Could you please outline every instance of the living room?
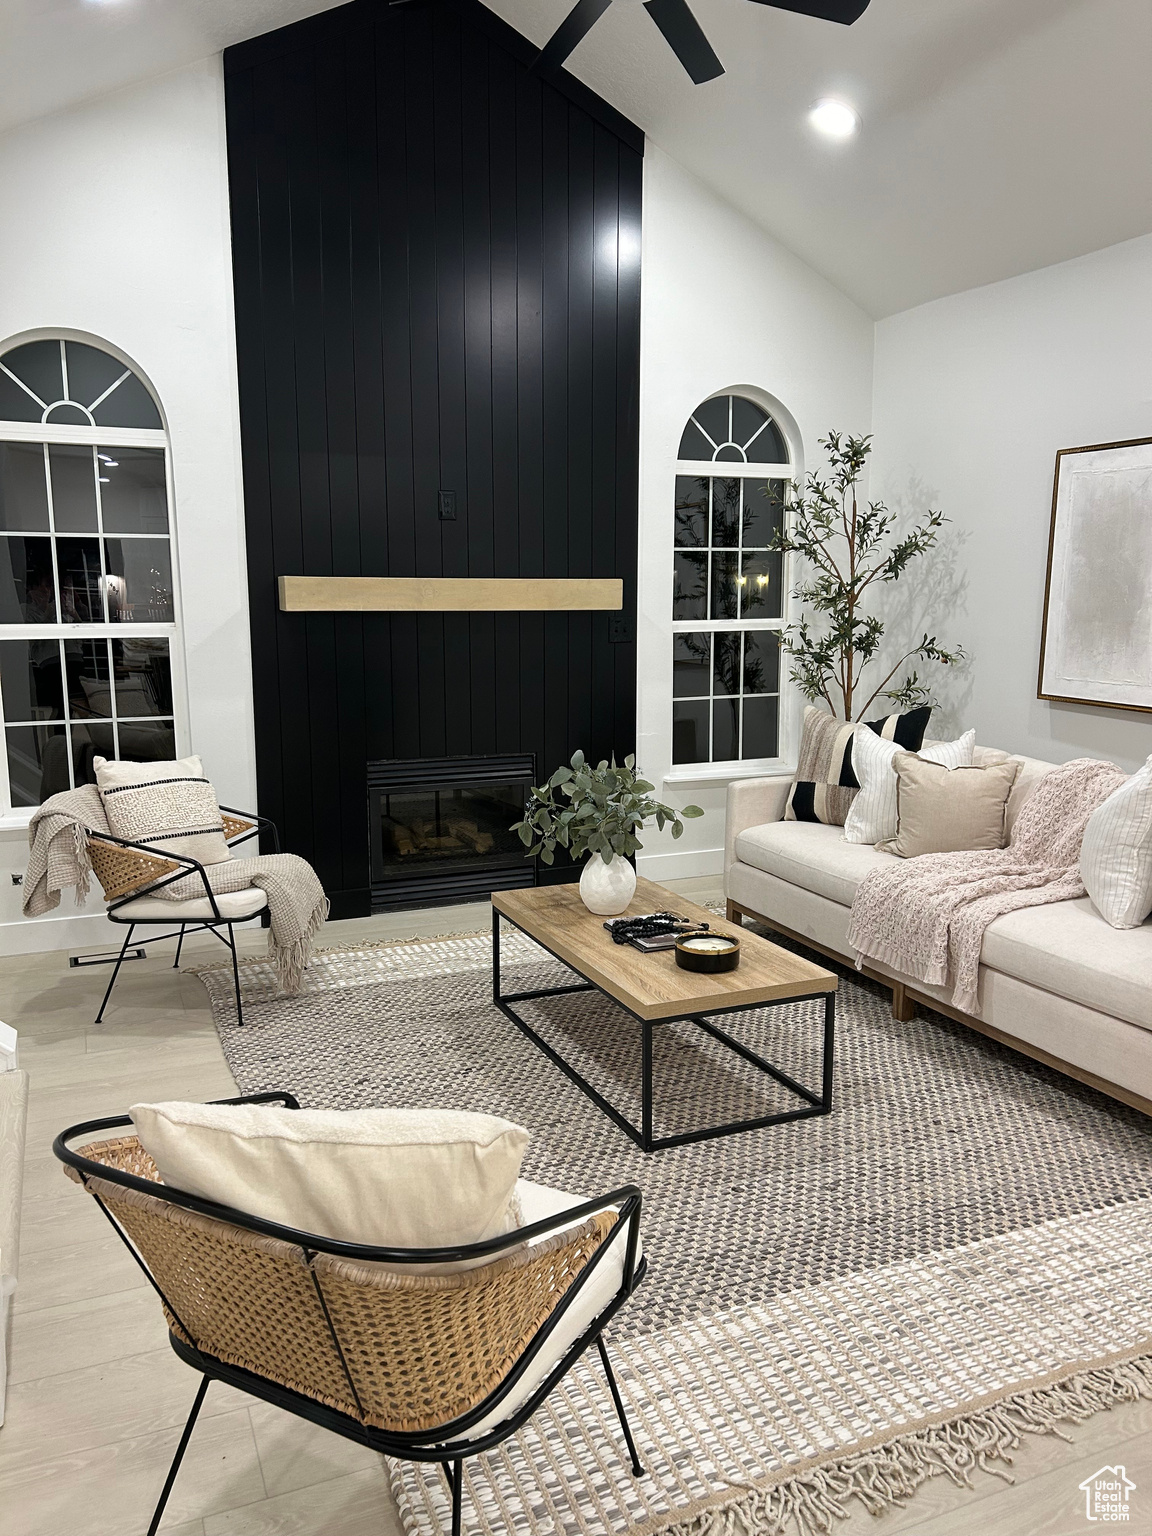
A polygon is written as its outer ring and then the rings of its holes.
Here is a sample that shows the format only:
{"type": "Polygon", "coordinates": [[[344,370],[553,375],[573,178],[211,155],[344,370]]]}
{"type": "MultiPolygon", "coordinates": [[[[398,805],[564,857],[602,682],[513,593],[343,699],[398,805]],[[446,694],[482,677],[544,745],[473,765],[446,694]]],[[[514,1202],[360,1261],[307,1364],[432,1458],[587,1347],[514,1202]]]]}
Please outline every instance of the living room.
{"type": "Polygon", "coordinates": [[[1152,119],[1145,90],[1152,16],[1138,0],[691,0],[353,0],[62,0],[33,8],[8,0],[0,71],[0,1119],[0,1508],[18,1536],[617,1533],[1078,1533],[1100,1518],[1152,1528],[1152,520],[1152,119]]]}

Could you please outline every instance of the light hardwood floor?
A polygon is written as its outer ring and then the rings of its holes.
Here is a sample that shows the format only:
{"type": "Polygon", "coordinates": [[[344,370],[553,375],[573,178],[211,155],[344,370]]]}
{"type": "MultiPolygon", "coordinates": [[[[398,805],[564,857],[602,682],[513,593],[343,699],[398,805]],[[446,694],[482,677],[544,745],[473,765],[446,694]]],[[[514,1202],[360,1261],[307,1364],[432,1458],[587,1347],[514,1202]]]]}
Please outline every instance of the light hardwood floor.
{"type": "MultiPolygon", "coordinates": [[[[7,1420],[0,1432],[0,1531],[5,1536],[142,1536],[194,1393],[197,1379],[170,1352],[156,1299],[93,1203],[65,1178],[49,1147],[53,1136],[71,1122],[121,1111],[138,1098],[220,1098],[236,1091],[216,1038],[204,989],[196,977],[171,970],[171,945],[168,954],[126,965],[104,1025],[91,1023],[108,973],[103,968],[69,969],[64,953],[0,959],[0,1016],[20,1030],[21,1063],[30,1073],[32,1093],[25,1178],[20,1287],[17,1294],[7,1420]]],[[[214,1384],[170,1501],[164,1529],[171,1536],[398,1536],[401,1530],[381,1460],[356,1446],[214,1384]]],[[[859,1508],[835,1535],[940,1536],[1070,1536],[1090,1532],[1077,1484],[1104,1463],[1122,1463],[1137,1486],[1132,1532],[1152,1533],[1152,1402],[1117,1408],[1072,1431],[1072,1440],[1031,1439],[1017,1457],[1014,1486],[985,1474],[964,1489],[937,1478],[908,1505],[875,1519],[859,1508]]],[[[486,928],[487,905],[431,910],[329,925],[322,941],[328,945],[486,928]]],[[[204,936],[185,947],[185,968],[224,953],[204,936]]],[[[676,882],[681,894],[703,900],[719,894],[715,882],[676,882]]],[[[262,951],[266,936],[252,929],[241,936],[246,950],[262,951]]]]}

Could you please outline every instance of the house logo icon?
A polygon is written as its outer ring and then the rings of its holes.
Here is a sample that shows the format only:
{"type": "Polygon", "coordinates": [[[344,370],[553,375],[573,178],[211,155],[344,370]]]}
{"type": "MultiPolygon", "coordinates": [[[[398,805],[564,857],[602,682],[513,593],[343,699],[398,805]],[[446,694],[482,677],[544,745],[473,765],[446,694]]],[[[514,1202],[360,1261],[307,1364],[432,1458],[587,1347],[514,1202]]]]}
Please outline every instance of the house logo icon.
{"type": "Polygon", "coordinates": [[[1136,1486],[1127,1476],[1123,1465],[1103,1467],[1078,1486],[1085,1496],[1086,1519],[1093,1522],[1123,1523],[1130,1521],[1130,1496],[1136,1486]]]}

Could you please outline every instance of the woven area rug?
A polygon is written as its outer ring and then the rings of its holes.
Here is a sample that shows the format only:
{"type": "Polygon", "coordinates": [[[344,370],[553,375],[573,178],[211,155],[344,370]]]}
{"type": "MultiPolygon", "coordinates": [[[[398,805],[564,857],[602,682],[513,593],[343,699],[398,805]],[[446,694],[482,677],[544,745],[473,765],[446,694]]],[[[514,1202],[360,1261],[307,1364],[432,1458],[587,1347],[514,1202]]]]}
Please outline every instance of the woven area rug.
{"type": "MultiPolygon", "coordinates": [[[[648,1477],[632,1478],[598,1364],[587,1356],[518,1436],[465,1468],[465,1530],[484,1535],[612,1536],[628,1530],[682,1536],[826,1531],[859,1500],[875,1512],[912,1494],[927,1477],[1004,1469],[1022,1434],[1055,1432],[1119,1401],[1152,1396],[1152,1126],[1139,1114],[934,1014],[895,1024],[882,991],[844,971],[838,1005],[836,1103],[833,1115],[644,1155],[491,1005],[491,940],[479,935],[319,953],[296,1000],[274,997],[275,971],[262,960],[244,965],[245,1028],[236,1028],[230,970],[202,969],[225,1052],[241,1092],[288,1088],[305,1106],[450,1105],[506,1115],[532,1130],[524,1176],[588,1197],[633,1181],[642,1187],[649,1277],[612,1325],[609,1341],[648,1477]]],[[[793,1107],[781,1090],[688,1023],[658,1030],[654,1055],[658,1134],[793,1107]]],[[[634,1121],[638,1118],[639,1033],[620,1008],[593,993],[523,1005],[534,1026],[634,1121]]],[[[732,1016],[725,1027],[802,1081],[818,1083],[819,1003],[732,1016]]],[[[439,1470],[395,1463],[392,1480],[407,1531],[422,1536],[448,1529],[448,1492],[439,1470]]],[[[563,983],[571,974],[519,934],[501,943],[506,991],[563,983]]]]}

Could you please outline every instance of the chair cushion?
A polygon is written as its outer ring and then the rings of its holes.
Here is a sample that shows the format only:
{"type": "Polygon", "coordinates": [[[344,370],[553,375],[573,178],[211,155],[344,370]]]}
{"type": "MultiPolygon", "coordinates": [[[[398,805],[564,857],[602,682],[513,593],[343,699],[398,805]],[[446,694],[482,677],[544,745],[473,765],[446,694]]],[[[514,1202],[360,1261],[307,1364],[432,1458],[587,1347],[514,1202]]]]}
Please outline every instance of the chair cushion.
{"type": "Polygon", "coordinates": [[[276,1106],[170,1102],[134,1105],[130,1110],[142,1146],[151,1154],[166,1184],[297,1230],[368,1245],[417,1248],[465,1245],[506,1233],[521,1225],[514,1192],[529,1132],[514,1123],[488,1115],[445,1109],[292,1110],[276,1106]]]}
{"type": "Polygon", "coordinates": [[[873,869],[895,863],[893,855],[880,852],[868,845],[846,843],[841,827],[812,822],[782,821],[751,828],[737,836],[735,846],[737,858],[743,862],[845,906],[850,906],[860,880],[873,869]]]}
{"type": "Polygon", "coordinates": [[[1152,920],[1136,928],[1120,930],[1109,927],[1094,909],[1088,896],[1075,900],[1022,909],[997,918],[985,931],[981,959],[984,966],[1152,1031],[1152,920]]]}
{"type": "MultiPolygon", "coordinates": [[[[126,903],[117,909],[115,918],[135,921],[172,923],[215,920],[208,899],[203,897],[177,902],[153,896],[142,896],[126,903]]],[[[223,919],[237,921],[254,916],[267,906],[267,897],[262,888],[248,887],[238,891],[216,894],[216,905],[223,919]]],[[[193,872],[193,878],[199,880],[199,876],[193,872]]]]}
{"type": "Polygon", "coordinates": [[[179,760],[142,762],[112,761],[97,757],[93,760],[98,788],[111,832],[118,837],[143,843],[158,853],[170,852],[193,858],[205,865],[227,862],[233,857],[225,839],[221,814],[214,789],[205,775],[198,755],[179,760]]]}
{"type": "MultiPolygon", "coordinates": [[[[505,1401],[466,1433],[469,1439],[475,1438],[512,1416],[528,1399],[579,1336],[611,1301],[620,1288],[627,1248],[628,1228],[625,1224],[614,1237],[582,1292],[505,1401]]],[[[584,1203],[588,1196],[568,1193],[521,1179],[517,1185],[525,1226],[584,1203]]],[[[642,1256],[642,1247],[638,1245],[636,1259],[637,1264],[642,1256]]]]}

